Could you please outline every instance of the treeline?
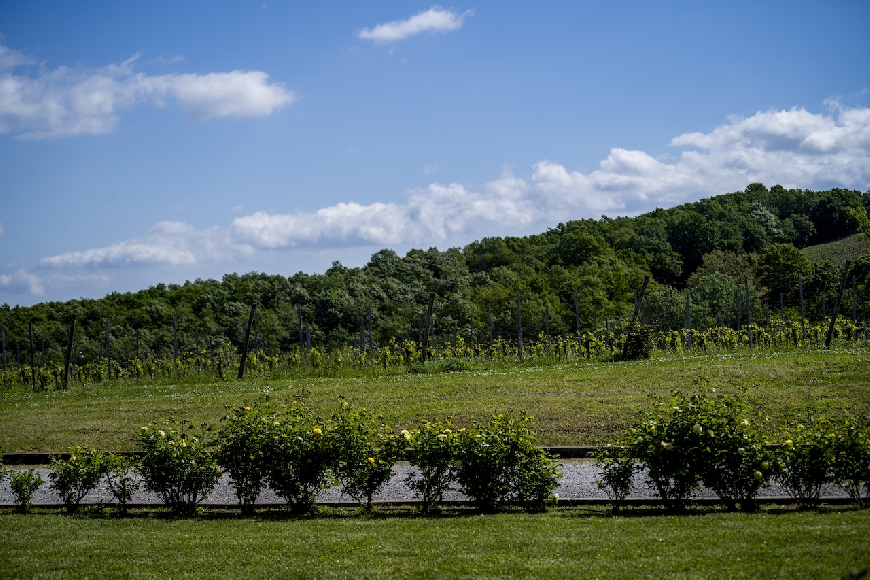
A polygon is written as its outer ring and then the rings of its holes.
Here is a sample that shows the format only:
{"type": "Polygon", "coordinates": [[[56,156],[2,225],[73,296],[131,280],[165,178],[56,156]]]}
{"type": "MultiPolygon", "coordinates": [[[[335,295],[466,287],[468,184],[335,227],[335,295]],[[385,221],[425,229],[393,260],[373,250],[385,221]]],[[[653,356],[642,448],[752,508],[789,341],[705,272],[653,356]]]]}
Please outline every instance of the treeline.
{"type": "MultiPolygon", "coordinates": [[[[645,320],[663,330],[678,328],[685,322],[685,291],[690,290],[693,328],[738,324],[739,302],[748,282],[753,320],[761,321],[765,307],[778,314],[782,292],[784,306],[795,312],[801,280],[807,318],[819,320],[833,305],[843,266],[811,262],[799,250],[804,247],[831,241],[859,232],[859,221],[852,213],[870,208],[870,193],[846,190],[813,191],[751,184],[744,190],[637,216],[569,221],[536,236],[483,238],[462,248],[411,250],[403,258],[388,248],[375,253],[364,267],[348,268],[336,262],[323,274],[268,275],[263,273],[229,274],[221,279],[155,286],[135,293],[113,293],[103,298],[41,303],[30,307],[0,306],[0,327],[5,335],[7,361],[29,350],[28,325],[33,323],[34,347],[40,363],[43,335],[48,359],[59,360],[73,314],[77,316],[77,349],[88,360],[100,357],[108,321],[114,357],[132,357],[138,333],[140,355],[170,354],[177,335],[181,352],[216,344],[241,345],[251,302],[258,302],[253,341],[266,352],[287,352],[299,345],[300,317],[312,343],[327,347],[353,345],[362,332],[380,345],[394,339],[420,340],[430,291],[435,293],[435,335],[445,338],[455,336],[482,341],[488,337],[490,315],[495,337],[517,339],[517,291],[520,295],[524,337],[588,330],[631,315],[635,293],[646,274],[652,279],[646,302],[645,320]]],[[[864,291],[870,287],[870,259],[864,257],[855,266],[855,294],[846,297],[863,306],[864,291]]]]}

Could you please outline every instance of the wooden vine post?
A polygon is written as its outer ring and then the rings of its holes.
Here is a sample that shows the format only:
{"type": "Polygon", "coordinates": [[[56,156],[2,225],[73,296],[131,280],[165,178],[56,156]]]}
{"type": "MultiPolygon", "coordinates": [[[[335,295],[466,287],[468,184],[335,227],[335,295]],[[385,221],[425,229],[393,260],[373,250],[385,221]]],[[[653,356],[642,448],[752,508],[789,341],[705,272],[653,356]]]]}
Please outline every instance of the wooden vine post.
{"type": "Polygon", "coordinates": [[[432,322],[435,294],[436,293],[430,291],[427,315],[427,325],[426,332],[423,338],[423,362],[427,362],[428,356],[429,340],[432,329],[432,322]]]}
{"type": "Polygon", "coordinates": [[[825,343],[825,348],[829,350],[832,339],[834,327],[841,302],[841,300],[847,280],[851,263],[848,259],[845,264],[843,273],[839,287],[837,297],[834,305],[828,330],[825,343]]]}
{"type": "Polygon", "coordinates": [[[68,382],[70,371],[71,360],[77,319],[76,315],[73,315],[68,337],[68,343],[65,358],[65,368],[63,380],[63,388],[68,389],[68,382]]]}
{"type": "Polygon", "coordinates": [[[517,311],[518,345],[518,351],[519,359],[522,360],[523,356],[523,341],[522,332],[521,309],[521,303],[520,292],[518,289],[516,293],[517,311]]]}
{"type": "Polygon", "coordinates": [[[636,320],[640,307],[643,302],[648,284],[649,280],[649,276],[647,274],[645,277],[640,291],[635,302],[631,323],[633,327],[636,320]]]}
{"type": "Polygon", "coordinates": [[[253,324],[257,302],[252,303],[252,304],[248,322],[245,329],[245,333],[242,353],[241,356],[237,378],[242,379],[244,374],[246,361],[248,352],[250,335],[253,324]]]}
{"type": "Polygon", "coordinates": [[[36,391],[35,390],[36,383],[35,374],[34,354],[33,339],[33,327],[32,320],[29,324],[29,329],[30,361],[30,365],[32,384],[32,390],[36,391]]]}

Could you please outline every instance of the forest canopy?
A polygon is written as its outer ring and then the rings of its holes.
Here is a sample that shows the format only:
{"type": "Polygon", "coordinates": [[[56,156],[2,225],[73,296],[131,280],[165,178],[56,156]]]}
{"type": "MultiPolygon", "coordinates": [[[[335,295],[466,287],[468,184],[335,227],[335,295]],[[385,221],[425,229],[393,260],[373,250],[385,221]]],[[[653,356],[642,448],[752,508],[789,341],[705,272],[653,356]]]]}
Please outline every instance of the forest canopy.
{"type": "MultiPolygon", "coordinates": [[[[799,250],[856,234],[870,204],[870,193],[838,189],[814,191],[753,184],[743,190],[637,216],[566,221],[540,234],[518,237],[486,237],[461,248],[411,250],[403,257],[388,249],[379,250],[363,267],[349,268],[335,261],[323,274],[227,274],[221,279],[157,285],[134,293],[112,293],[102,298],[40,303],[30,307],[0,305],[0,327],[4,332],[7,352],[28,348],[28,324],[33,322],[36,341],[45,338],[49,356],[59,357],[71,318],[76,314],[82,354],[97,356],[107,320],[114,345],[129,347],[138,328],[143,354],[154,353],[160,344],[169,346],[176,323],[183,349],[192,350],[197,339],[240,345],[251,303],[257,301],[256,338],[265,349],[288,350],[298,344],[299,311],[310,329],[312,342],[328,346],[350,345],[371,310],[372,330],[376,342],[418,338],[430,291],[436,293],[436,334],[469,336],[473,329],[482,338],[490,310],[495,333],[508,339],[516,336],[516,294],[521,293],[524,334],[535,336],[547,330],[552,334],[592,328],[594,311],[599,324],[631,315],[635,293],[646,274],[652,277],[646,303],[649,322],[663,329],[681,326],[685,291],[690,291],[695,328],[724,323],[734,308],[735,293],[749,289],[756,317],[764,306],[778,310],[780,292],[787,307],[795,306],[800,275],[810,318],[820,316],[824,304],[832,304],[843,266],[811,260],[799,250]]],[[[870,288],[870,255],[859,258],[854,270],[860,297],[870,288]]]]}

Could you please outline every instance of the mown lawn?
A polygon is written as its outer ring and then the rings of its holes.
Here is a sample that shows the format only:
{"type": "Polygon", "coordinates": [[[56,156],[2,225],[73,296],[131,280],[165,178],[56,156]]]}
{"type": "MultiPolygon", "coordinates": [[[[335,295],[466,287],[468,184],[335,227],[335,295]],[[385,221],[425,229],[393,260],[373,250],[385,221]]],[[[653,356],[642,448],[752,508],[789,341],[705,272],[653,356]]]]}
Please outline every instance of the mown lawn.
{"type": "Polygon", "coordinates": [[[131,435],[150,420],[170,417],[217,424],[228,406],[249,405],[266,391],[275,405],[285,404],[304,389],[309,404],[327,417],[333,411],[340,395],[381,415],[397,428],[409,427],[422,418],[451,418],[462,426],[499,412],[525,412],[533,415],[541,443],[555,445],[595,444],[612,441],[641,414],[668,400],[673,389],[689,392],[710,389],[737,394],[758,409],[761,421],[772,434],[781,425],[824,415],[867,415],[870,411],[870,349],[858,348],[848,350],[722,355],[663,355],[645,362],[549,364],[493,363],[490,368],[464,372],[427,374],[392,374],[372,379],[350,378],[315,378],[275,381],[252,380],[219,382],[116,382],[49,392],[10,391],[0,393],[0,445],[6,452],[63,451],[71,445],[86,445],[114,451],[132,449],[131,435]]]}
{"type": "Polygon", "coordinates": [[[769,511],[753,514],[711,512],[681,516],[639,514],[610,518],[601,511],[564,508],[537,515],[515,513],[481,516],[461,511],[433,518],[413,517],[406,511],[384,511],[367,517],[350,510],[310,519],[295,519],[267,514],[253,519],[218,513],[187,519],[164,519],[150,514],[125,518],[74,516],[43,512],[24,516],[0,512],[0,569],[5,577],[213,577],[494,578],[517,577],[556,578],[840,578],[850,570],[870,566],[870,510],[769,511]]]}

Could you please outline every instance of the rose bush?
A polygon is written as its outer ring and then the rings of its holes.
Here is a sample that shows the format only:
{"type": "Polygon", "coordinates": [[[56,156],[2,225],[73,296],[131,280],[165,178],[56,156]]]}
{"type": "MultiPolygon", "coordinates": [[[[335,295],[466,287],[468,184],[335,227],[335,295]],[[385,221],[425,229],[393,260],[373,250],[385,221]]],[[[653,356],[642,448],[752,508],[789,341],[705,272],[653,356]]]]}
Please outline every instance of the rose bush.
{"type": "Polygon", "coordinates": [[[456,461],[457,476],[461,489],[481,511],[491,512],[502,506],[517,505],[530,512],[543,511],[557,486],[560,475],[555,463],[548,453],[536,446],[536,438],[530,426],[531,417],[517,418],[499,414],[492,417],[488,424],[476,425],[460,434],[457,449],[456,461]]]}
{"type": "Polygon", "coordinates": [[[424,421],[419,428],[412,431],[403,431],[399,434],[414,448],[411,464],[416,469],[406,477],[406,482],[422,501],[421,509],[424,513],[429,511],[439,502],[455,477],[455,469],[453,463],[456,452],[460,430],[449,421],[430,422],[424,421]]]}
{"type": "Polygon", "coordinates": [[[191,432],[192,425],[185,420],[178,423],[167,422],[159,424],[155,422],[141,428],[137,435],[138,444],[144,452],[140,462],[139,470],[143,478],[147,490],[158,494],[165,505],[177,513],[191,514],[196,507],[213,489],[221,474],[219,467],[199,436],[191,432]]]}
{"type": "Polygon", "coordinates": [[[394,464],[403,458],[407,441],[403,436],[393,433],[392,429],[378,418],[370,416],[365,408],[357,412],[346,401],[342,401],[342,406],[334,417],[334,439],[337,451],[337,459],[335,471],[342,484],[343,491],[362,504],[368,512],[371,508],[372,500],[377,491],[392,477],[394,464]]]}

